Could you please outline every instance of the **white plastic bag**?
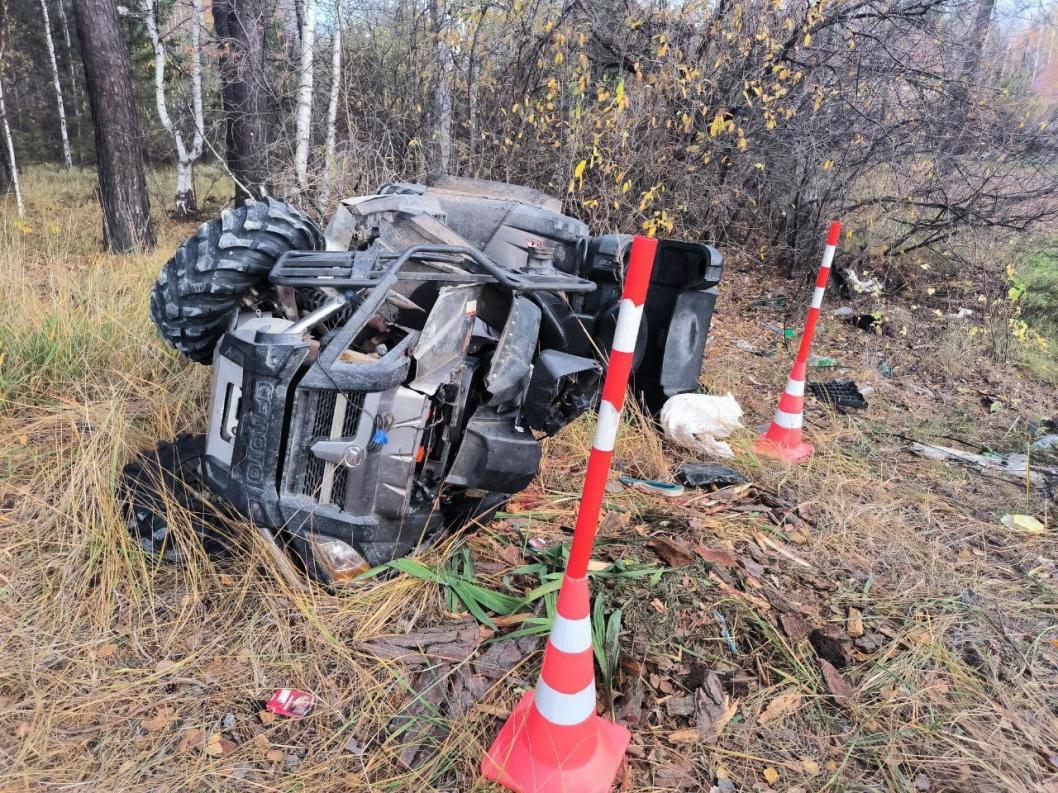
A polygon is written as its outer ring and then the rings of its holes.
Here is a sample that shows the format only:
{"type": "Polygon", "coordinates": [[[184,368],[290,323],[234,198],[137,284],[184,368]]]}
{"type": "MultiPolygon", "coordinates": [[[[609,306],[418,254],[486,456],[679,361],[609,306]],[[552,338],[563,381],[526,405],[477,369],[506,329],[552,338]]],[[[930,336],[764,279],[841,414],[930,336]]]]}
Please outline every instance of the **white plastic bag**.
{"type": "Polygon", "coordinates": [[[696,394],[683,394],[672,397],[666,401],[661,412],[661,423],[667,438],[687,448],[711,457],[730,458],[735,456],[730,446],[718,439],[727,438],[737,428],[742,426],[740,421],[743,411],[731,392],[723,396],[696,394]]]}

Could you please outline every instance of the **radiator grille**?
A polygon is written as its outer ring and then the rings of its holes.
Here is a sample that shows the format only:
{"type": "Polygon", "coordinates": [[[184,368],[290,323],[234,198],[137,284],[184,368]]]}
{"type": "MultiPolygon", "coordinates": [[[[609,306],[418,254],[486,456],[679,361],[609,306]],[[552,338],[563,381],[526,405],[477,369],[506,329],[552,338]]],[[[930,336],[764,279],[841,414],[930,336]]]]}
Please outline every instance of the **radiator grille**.
{"type": "Polygon", "coordinates": [[[340,465],[335,467],[331,491],[331,503],[344,510],[347,485],[348,469],[345,465],[340,465]]]}
{"type": "Polygon", "coordinates": [[[365,399],[365,394],[361,392],[346,393],[347,405],[340,438],[351,439],[355,437],[359,422],[360,416],[363,410],[365,399]]]}
{"type": "MultiPolygon", "coordinates": [[[[355,437],[365,401],[365,394],[361,392],[344,393],[345,403],[340,429],[335,433],[336,413],[339,408],[338,391],[317,391],[315,396],[312,417],[312,430],[305,440],[309,443],[320,438],[351,439],[355,437]]],[[[334,465],[314,457],[307,446],[299,452],[304,464],[304,476],[300,478],[300,493],[321,501],[343,507],[345,500],[348,470],[345,465],[334,465]],[[329,479],[329,494],[322,491],[329,479]],[[328,478],[328,468],[332,469],[328,478]]]]}
{"type": "MultiPolygon", "coordinates": [[[[312,429],[308,441],[322,437],[329,437],[334,415],[336,400],[336,391],[318,391],[316,395],[312,429]]],[[[306,448],[303,452],[305,463],[305,474],[302,485],[302,493],[318,499],[323,478],[325,466],[324,461],[313,456],[306,448]]]]}
{"type": "MultiPolygon", "coordinates": [[[[344,439],[353,439],[356,435],[364,405],[365,395],[362,391],[346,394],[347,402],[340,437],[344,439]]],[[[349,469],[343,465],[338,465],[334,471],[330,502],[344,509],[347,487],[349,469]]]]}

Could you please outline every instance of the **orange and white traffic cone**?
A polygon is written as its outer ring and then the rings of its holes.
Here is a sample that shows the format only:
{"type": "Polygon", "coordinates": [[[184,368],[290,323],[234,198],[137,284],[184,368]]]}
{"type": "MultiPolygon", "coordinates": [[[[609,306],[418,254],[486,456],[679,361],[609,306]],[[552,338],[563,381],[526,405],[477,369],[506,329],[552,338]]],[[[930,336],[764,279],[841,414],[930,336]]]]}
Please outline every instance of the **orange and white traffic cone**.
{"type": "Polygon", "coordinates": [[[841,225],[840,221],[833,221],[829,228],[823,257],[800,345],[794,365],[774,417],[768,429],[754,444],[754,450],[759,454],[778,458],[794,463],[800,463],[812,456],[813,446],[804,441],[802,436],[804,396],[808,358],[835,252],[840,237],[841,225]]]}
{"type": "Polygon", "coordinates": [[[804,395],[806,376],[806,362],[796,361],[772,421],[768,429],[754,444],[754,448],[757,453],[780,458],[790,462],[797,463],[809,458],[813,452],[813,446],[802,439],[804,395]]]}
{"type": "Polygon", "coordinates": [[[513,790],[523,793],[604,793],[610,790],[630,740],[629,730],[597,715],[587,577],[575,579],[566,576],[559,594],[557,612],[545,650],[543,665],[536,690],[523,696],[484,757],[482,771],[485,776],[513,790]]]}
{"type": "Polygon", "coordinates": [[[633,240],[616,328],[600,402],[597,424],[574,529],[573,540],[537,687],[523,696],[482,760],[482,774],[518,793],[607,793],[614,783],[630,739],[630,731],[597,715],[587,571],[596,532],[649,282],[657,249],[656,240],[636,236],[633,240]]]}

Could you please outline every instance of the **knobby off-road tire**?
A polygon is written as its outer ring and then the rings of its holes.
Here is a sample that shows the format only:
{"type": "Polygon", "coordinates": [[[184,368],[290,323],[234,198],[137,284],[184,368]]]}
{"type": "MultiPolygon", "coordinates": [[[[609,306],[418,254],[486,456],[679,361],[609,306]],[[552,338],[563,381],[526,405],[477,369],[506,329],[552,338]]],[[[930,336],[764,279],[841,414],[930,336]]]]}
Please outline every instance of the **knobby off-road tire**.
{"type": "Polygon", "coordinates": [[[205,435],[181,436],[172,442],[162,442],[153,450],[141,453],[124,468],[118,487],[118,497],[123,509],[128,530],[147,552],[172,562],[183,562],[184,555],[171,531],[170,518],[179,512],[181,521],[186,520],[208,555],[219,557],[226,556],[232,539],[224,527],[221,513],[202,495],[208,491],[203,474],[205,451],[205,435]]]}
{"type": "Polygon", "coordinates": [[[294,250],[321,250],[325,240],[319,228],[300,211],[272,197],[246,203],[242,208],[225,210],[219,218],[202,224],[196,234],[184,242],[163,268],[151,297],[150,313],[162,336],[170,345],[193,361],[205,364],[211,363],[215,344],[228,327],[233,313],[252,288],[263,283],[271,268],[283,253],[294,250]]]}

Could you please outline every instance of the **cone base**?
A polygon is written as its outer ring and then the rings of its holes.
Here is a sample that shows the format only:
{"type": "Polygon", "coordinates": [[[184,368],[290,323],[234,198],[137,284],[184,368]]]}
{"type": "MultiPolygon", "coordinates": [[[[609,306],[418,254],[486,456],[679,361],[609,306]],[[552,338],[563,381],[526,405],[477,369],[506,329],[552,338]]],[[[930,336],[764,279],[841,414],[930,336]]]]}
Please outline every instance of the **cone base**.
{"type": "Polygon", "coordinates": [[[767,456],[780,459],[790,463],[800,463],[811,457],[814,451],[812,444],[801,442],[793,446],[783,446],[766,437],[760,437],[753,444],[754,451],[759,455],[767,456]]]}
{"type": "Polygon", "coordinates": [[[595,753],[578,767],[556,767],[532,754],[528,740],[528,731],[524,728],[532,707],[534,692],[530,691],[524,695],[500,731],[482,761],[482,772],[485,777],[519,793],[609,793],[616,778],[630,739],[630,733],[626,728],[594,715],[588,723],[597,733],[597,742],[595,753]]]}

